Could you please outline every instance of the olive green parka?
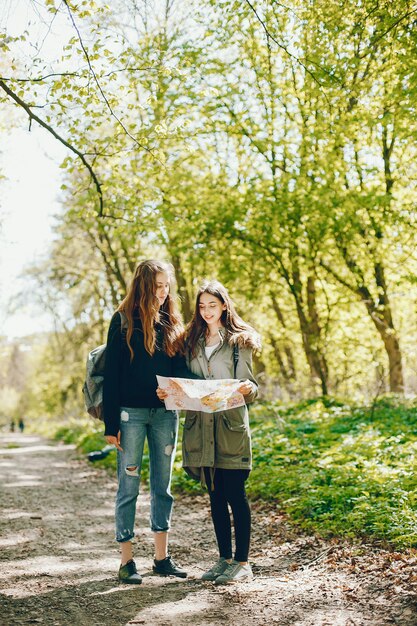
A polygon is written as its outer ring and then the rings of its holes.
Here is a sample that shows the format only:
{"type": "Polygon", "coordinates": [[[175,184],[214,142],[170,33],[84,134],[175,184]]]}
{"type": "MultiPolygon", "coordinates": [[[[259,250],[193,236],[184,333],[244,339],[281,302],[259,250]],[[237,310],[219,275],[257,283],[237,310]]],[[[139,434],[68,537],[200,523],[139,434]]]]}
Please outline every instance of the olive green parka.
{"type": "MultiPolygon", "coordinates": [[[[251,469],[252,465],[251,439],[248,409],[246,405],[215,413],[186,411],[182,447],[183,467],[189,475],[204,482],[202,468],[251,469]]],[[[225,339],[226,333],[225,329],[219,329],[220,343],[207,360],[203,336],[197,343],[195,356],[186,355],[187,365],[193,373],[205,379],[229,379],[250,380],[254,389],[244,398],[247,404],[253,402],[258,393],[258,386],[252,372],[252,349],[247,347],[239,347],[239,357],[236,368],[236,377],[234,372],[233,346],[229,345],[225,339]]]]}

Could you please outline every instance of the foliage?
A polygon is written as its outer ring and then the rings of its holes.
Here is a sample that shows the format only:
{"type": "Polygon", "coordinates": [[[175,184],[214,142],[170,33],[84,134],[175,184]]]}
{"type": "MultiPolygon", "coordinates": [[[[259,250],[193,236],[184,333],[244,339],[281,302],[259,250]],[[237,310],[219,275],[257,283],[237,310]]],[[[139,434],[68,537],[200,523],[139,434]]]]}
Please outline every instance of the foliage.
{"type": "MultiPolygon", "coordinates": [[[[289,406],[278,403],[259,404],[251,408],[253,444],[253,468],[248,483],[248,492],[251,498],[272,501],[299,527],[326,536],[361,537],[385,542],[400,548],[417,546],[416,454],[417,444],[417,405],[415,401],[405,402],[396,395],[382,397],[365,406],[352,406],[332,398],[313,399],[289,406]]],[[[102,434],[102,426],[87,418],[68,421],[65,426],[54,425],[54,438],[69,443],[75,443],[82,454],[101,449],[105,443],[102,434]]],[[[203,493],[200,484],[188,477],[182,469],[180,456],[182,428],[180,428],[172,485],[174,493],[203,493]]],[[[116,470],[116,454],[111,452],[105,459],[96,462],[97,466],[108,468],[114,477],[116,470]]],[[[149,478],[149,455],[145,449],[142,471],[142,481],[146,484],[149,478]]]]}
{"type": "MultiPolygon", "coordinates": [[[[69,155],[63,164],[62,211],[48,258],[32,269],[38,302],[55,315],[56,330],[31,347],[30,366],[24,376],[18,375],[23,356],[18,345],[1,353],[0,375],[14,371],[14,380],[5,383],[3,412],[26,410],[32,415],[75,415],[82,410],[81,389],[86,352],[105,340],[109,316],[122,298],[137,261],[148,256],[161,256],[173,262],[185,320],[190,318],[197,284],[206,276],[216,276],[226,283],[243,316],[262,332],[265,348],[255,364],[265,397],[287,400],[329,393],[365,399],[387,390],[417,389],[416,326],[415,190],[417,179],[415,143],[415,18],[409,1],[395,3],[365,1],[356,6],[320,0],[310,4],[295,0],[284,6],[267,0],[251,3],[204,1],[137,3],[119,0],[113,3],[39,3],[27,32],[1,32],[3,83],[86,158],[101,181],[106,217],[100,217],[96,188],[78,156],[69,155]]],[[[2,90],[2,104],[7,121],[14,102],[14,121],[25,109],[2,90]]]]}
{"type": "Polygon", "coordinates": [[[303,528],[314,530],[324,535],[365,536],[387,541],[398,546],[417,546],[416,464],[415,466],[417,407],[415,401],[407,403],[395,396],[386,396],[367,406],[352,406],[327,398],[308,401],[288,408],[277,404],[261,405],[251,411],[253,422],[254,466],[249,485],[251,496],[276,500],[284,511],[303,528]]]}
{"type": "Polygon", "coordinates": [[[415,256],[416,120],[415,109],[415,16],[409,1],[375,3],[367,0],[357,5],[321,0],[309,3],[294,0],[284,5],[267,0],[255,2],[173,1],[138,4],[127,1],[63,3],[43,1],[25,32],[3,32],[0,39],[5,58],[0,85],[4,107],[39,113],[46,127],[66,140],[70,153],[63,163],[62,212],[48,260],[32,270],[38,282],[37,297],[55,314],[59,339],[51,333],[49,355],[39,369],[51,379],[51,398],[44,410],[74,412],[85,343],[104,341],[108,318],[124,294],[136,262],[147,256],[164,257],[174,265],[184,317],[190,319],[197,284],[206,276],[216,276],[228,285],[241,313],[263,333],[265,350],[256,363],[265,391],[286,399],[339,393],[365,397],[388,390],[398,392],[415,387],[416,358],[406,339],[417,334],[414,316],[416,260],[415,256]],[[69,346],[65,375],[60,350],[69,346]],[[46,52],[44,40],[53,44],[46,52]]]}
{"type": "MultiPolygon", "coordinates": [[[[23,412],[51,436],[59,422],[58,438],[77,444],[83,455],[104,445],[100,426],[82,418],[81,388],[87,351],[105,340],[109,317],[123,296],[137,261],[149,256],[162,257],[173,262],[185,320],[191,317],[196,287],[204,276],[217,277],[227,285],[241,315],[262,332],[265,349],[254,361],[266,403],[250,409],[253,422],[254,468],[248,486],[252,497],[274,500],[299,526],[327,535],[367,536],[401,546],[417,546],[415,484],[416,404],[391,396],[364,403],[386,391],[417,390],[416,257],[416,30],[413,3],[365,0],[356,4],[327,0],[279,2],[173,1],[136,4],[128,1],[63,3],[37,2],[39,15],[24,33],[1,32],[1,105],[8,120],[12,102],[67,142],[69,153],[63,164],[62,211],[48,258],[32,270],[38,301],[55,315],[56,331],[28,341],[2,342],[0,358],[1,402],[0,417],[4,423],[23,412]],[[43,44],[60,32],[58,52],[49,56],[43,44]],[[330,399],[328,394],[350,398],[347,404],[330,399]],[[306,401],[289,406],[281,401],[306,401]]],[[[185,475],[176,456],[173,489],[200,492],[200,486],[185,475]]],[[[98,463],[115,471],[115,454],[98,463]]],[[[142,478],[148,478],[149,460],[145,452],[142,478]]]]}

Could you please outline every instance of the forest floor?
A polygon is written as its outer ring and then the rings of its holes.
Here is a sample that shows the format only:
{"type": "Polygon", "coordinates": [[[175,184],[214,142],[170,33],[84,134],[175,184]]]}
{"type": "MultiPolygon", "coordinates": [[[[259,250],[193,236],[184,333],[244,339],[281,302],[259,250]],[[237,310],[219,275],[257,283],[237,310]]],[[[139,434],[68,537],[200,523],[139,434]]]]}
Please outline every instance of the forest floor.
{"type": "Polygon", "coordinates": [[[202,573],[217,558],[207,499],[203,496],[177,496],[170,539],[172,556],[190,572],[187,580],[152,576],[152,534],[148,528],[149,499],[146,493],[139,497],[135,558],[144,583],[138,586],[120,585],[117,581],[118,557],[117,546],[113,540],[113,521],[115,480],[106,472],[78,456],[73,446],[57,444],[35,436],[16,433],[3,433],[0,454],[0,620],[2,626],[36,624],[63,626],[124,626],[136,624],[155,626],[263,625],[296,626],[417,626],[417,559],[414,552],[399,553],[374,544],[336,540],[328,541],[296,531],[272,504],[253,503],[253,538],[250,559],[255,575],[253,581],[222,587],[199,580],[202,573]]]}

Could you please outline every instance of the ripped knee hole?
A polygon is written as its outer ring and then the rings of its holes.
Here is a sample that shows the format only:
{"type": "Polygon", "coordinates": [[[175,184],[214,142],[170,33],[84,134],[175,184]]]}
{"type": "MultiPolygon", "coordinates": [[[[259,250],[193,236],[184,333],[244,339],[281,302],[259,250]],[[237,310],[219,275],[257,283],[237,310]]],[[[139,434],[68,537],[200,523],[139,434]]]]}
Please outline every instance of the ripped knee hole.
{"type": "Polygon", "coordinates": [[[132,465],[130,466],[126,466],[125,471],[127,475],[134,476],[138,476],[139,474],[138,466],[136,465],[132,465]]]}

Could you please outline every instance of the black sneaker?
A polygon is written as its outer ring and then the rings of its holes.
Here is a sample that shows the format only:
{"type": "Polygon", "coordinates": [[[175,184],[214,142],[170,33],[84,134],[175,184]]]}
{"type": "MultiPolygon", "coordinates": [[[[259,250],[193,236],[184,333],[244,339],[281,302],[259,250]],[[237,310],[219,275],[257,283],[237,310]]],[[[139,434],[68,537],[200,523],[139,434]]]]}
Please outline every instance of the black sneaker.
{"type": "Polygon", "coordinates": [[[125,584],[142,584],[142,579],[141,575],[137,572],[136,565],[134,560],[130,560],[124,565],[120,565],[119,571],[118,575],[119,581],[125,584]]]}
{"type": "Polygon", "coordinates": [[[174,576],[182,578],[186,578],[188,573],[179,568],[173,560],[171,556],[167,556],[164,560],[154,560],[153,571],[156,574],[163,576],[174,576]]]}

